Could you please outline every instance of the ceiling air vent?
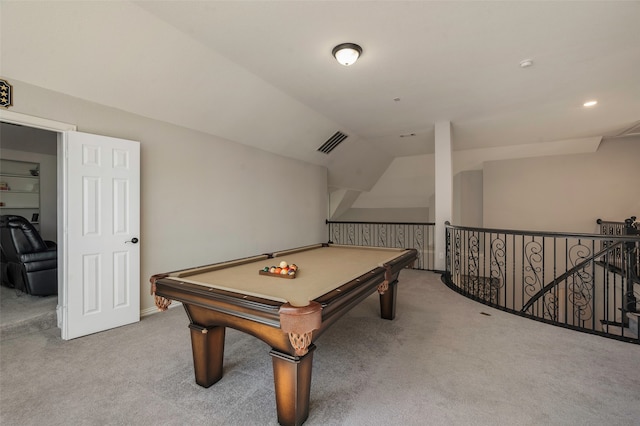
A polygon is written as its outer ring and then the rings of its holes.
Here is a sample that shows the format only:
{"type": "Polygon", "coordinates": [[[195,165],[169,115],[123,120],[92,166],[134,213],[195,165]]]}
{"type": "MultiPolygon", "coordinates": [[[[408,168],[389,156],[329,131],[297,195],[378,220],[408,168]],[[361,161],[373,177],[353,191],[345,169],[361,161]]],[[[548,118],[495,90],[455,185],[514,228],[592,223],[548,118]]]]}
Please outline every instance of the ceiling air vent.
{"type": "Polygon", "coordinates": [[[630,127],[621,132],[617,137],[634,136],[640,135],[640,121],[637,121],[630,127]]]}
{"type": "Polygon", "coordinates": [[[339,131],[337,131],[334,135],[329,138],[317,151],[324,152],[322,153],[328,154],[334,149],[349,136],[339,131]]]}

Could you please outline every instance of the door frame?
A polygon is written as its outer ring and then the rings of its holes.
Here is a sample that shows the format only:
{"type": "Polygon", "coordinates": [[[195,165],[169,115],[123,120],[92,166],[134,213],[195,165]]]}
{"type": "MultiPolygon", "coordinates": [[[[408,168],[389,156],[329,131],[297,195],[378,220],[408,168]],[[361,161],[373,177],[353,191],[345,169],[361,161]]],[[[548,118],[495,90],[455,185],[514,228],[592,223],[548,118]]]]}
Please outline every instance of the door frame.
{"type": "Polygon", "coordinates": [[[66,256],[66,248],[64,245],[64,230],[63,225],[65,222],[63,206],[67,195],[64,190],[65,186],[63,168],[64,161],[63,142],[63,132],[68,131],[77,131],[77,125],[23,114],[5,110],[0,110],[0,121],[55,132],[57,135],[57,187],[58,194],[57,201],[57,223],[58,257],[58,300],[56,309],[57,325],[60,330],[63,330],[63,317],[62,307],[66,305],[68,296],[68,283],[64,281],[65,276],[66,256]]]}

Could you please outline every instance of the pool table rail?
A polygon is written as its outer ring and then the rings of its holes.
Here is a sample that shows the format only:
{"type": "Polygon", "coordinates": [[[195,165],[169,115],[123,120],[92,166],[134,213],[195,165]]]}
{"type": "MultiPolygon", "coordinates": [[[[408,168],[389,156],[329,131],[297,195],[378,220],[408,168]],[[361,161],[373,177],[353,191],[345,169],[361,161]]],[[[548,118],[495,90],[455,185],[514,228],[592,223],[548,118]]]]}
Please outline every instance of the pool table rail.
{"type": "MultiPolygon", "coordinates": [[[[293,343],[286,344],[286,340],[277,334],[284,333],[293,338],[292,334],[298,331],[283,330],[281,322],[281,308],[287,304],[282,302],[210,287],[203,286],[173,278],[165,279],[171,274],[158,274],[151,277],[152,291],[157,299],[175,300],[182,303],[191,322],[203,327],[224,326],[234,328],[252,335],[279,350],[294,356],[304,355],[304,348],[296,348],[293,343]],[[258,324],[277,329],[276,333],[269,332],[258,324]]],[[[315,299],[312,303],[318,303],[321,308],[321,321],[318,327],[303,332],[312,332],[311,342],[317,340],[323,332],[351,309],[377,290],[380,295],[381,318],[392,320],[395,316],[395,297],[397,279],[400,271],[404,268],[412,265],[416,255],[415,249],[409,249],[396,259],[372,270],[334,289],[315,299]],[[391,294],[385,296],[386,291],[391,294]]]]}

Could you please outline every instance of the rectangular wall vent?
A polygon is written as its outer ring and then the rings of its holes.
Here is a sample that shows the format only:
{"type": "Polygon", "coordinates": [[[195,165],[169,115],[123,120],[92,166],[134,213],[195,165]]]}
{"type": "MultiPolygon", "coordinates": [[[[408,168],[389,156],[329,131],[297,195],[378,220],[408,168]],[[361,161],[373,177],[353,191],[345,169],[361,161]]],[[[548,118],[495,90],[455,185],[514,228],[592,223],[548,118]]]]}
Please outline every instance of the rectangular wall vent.
{"type": "Polygon", "coordinates": [[[328,154],[334,149],[349,136],[339,131],[338,131],[332,136],[319,148],[316,150],[328,154]]]}

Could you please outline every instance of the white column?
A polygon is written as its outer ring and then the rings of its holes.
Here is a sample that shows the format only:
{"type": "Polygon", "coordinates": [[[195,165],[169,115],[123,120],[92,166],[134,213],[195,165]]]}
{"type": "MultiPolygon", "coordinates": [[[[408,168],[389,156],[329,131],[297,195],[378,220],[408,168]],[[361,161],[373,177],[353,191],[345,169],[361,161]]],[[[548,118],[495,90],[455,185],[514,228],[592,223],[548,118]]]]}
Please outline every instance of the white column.
{"type": "Polygon", "coordinates": [[[445,258],[446,252],[445,221],[451,221],[452,217],[452,194],[453,190],[452,177],[452,147],[451,124],[449,121],[435,122],[435,236],[434,240],[435,246],[435,270],[444,271],[446,267],[446,263],[445,258]]]}

